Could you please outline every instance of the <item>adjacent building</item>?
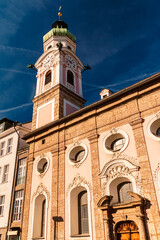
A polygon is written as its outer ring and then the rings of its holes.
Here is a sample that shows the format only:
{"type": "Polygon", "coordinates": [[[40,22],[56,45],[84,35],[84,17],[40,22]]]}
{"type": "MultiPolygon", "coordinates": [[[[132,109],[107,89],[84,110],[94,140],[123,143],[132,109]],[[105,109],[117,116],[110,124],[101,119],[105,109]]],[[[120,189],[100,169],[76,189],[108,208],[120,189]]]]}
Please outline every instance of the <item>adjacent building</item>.
{"type": "MultiPolygon", "coordinates": [[[[11,214],[10,209],[11,204],[13,196],[12,191],[15,175],[15,167],[17,156],[18,149],[24,147],[26,144],[22,137],[30,131],[30,123],[22,124],[17,124],[19,123],[13,121],[6,118],[0,120],[0,239],[4,240],[12,234],[11,232],[8,232],[8,227],[10,215],[11,214]]],[[[21,203],[19,201],[18,206],[18,213],[20,214],[21,203]]],[[[12,218],[16,221],[21,220],[19,219],[15,219],[15,214],[13,214],[12,218]]],[[[15,203],[14,208],[16,212],[17,207],[15,203]]],[[[23,193],[21,197],[23,198],[23,193]]]]}
{"type": "MultiPolygon", "coordinates": [[[[160,160],[159,156],[160,152],[160,72],[116,93],[103,89],[101,93],[101,100],[85,107],[82,93],[81,70],[85,67],[76,54],[76,39],[68,30],[67,24],[62,21],[56,21],[49,32],[43,38],[43,45],[44,51],[36,63],[37,73],[37,83],[36,94],[33,100],[34,105],[33,110],[32,131],[23,137],[29,145],[29,153],[27,163],[27,174],[22,231],[22,240],[40,239],[51,240],[111,240],[115,239],[154,240],[160,239],[160,160]]],[[[1,202],[3,207],[5,193],[3,193],[1,202]]]]}

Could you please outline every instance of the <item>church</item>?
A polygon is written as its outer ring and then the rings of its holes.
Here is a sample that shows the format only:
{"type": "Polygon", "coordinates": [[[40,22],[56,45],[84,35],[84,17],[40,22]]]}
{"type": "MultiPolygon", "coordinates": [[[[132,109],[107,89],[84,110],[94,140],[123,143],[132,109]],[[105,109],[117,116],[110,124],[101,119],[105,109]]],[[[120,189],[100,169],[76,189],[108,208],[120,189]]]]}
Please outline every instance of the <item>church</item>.
{"type": "Polygon", "coordinates": [[[37,79],[36,92],[33,101],[32,131],[23,136],[29,146],[29,151],[27,163],[27,173],[25,195],[23,207],[23,219],[21,233],[22,240],[106,240],[160,240],[160,105],[160,72],[118,92],[114,93],[107,89],[103,89],[100,94],[101,99],[93,104],[84,107],[85,101],[83,97],[81,72],[85,67],[76,54],[76,40],[74,36],[68,29],[68,25],[63,21],[59,20],[54,23],[51,30],[43,37],[43,53],[34,65],[37,70],[37,79]]]}

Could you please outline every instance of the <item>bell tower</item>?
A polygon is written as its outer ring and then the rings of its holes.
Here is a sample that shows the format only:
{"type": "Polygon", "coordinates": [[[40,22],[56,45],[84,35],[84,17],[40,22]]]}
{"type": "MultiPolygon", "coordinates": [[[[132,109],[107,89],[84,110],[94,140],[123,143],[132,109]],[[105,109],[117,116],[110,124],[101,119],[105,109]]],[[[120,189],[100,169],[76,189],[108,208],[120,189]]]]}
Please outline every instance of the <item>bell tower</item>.
{"type": "Polygon", "coordinates": [[[63,21],[59,20],[54,23],[51,30],[43,37],[43,53],[34,65],[37,70],[37,79],[36,94],[33,100],[34,105],[33,108],[33,112],[32,131],[46,124],[59,119],[83,107],[85,102],[82,95],[82,91],[81,72],[84,66],[76,54],[76,40],[73,34],[68,31],[68,25],[63,21]]]}

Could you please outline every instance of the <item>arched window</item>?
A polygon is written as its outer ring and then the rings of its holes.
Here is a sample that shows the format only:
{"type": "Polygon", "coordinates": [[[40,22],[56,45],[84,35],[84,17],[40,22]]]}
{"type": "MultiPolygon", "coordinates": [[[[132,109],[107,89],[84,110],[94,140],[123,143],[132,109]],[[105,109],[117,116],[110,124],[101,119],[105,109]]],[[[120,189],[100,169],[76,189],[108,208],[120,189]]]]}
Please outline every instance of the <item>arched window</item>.
{"type": "Polygon", "coordinates": [[[67,72],[67,82],[72,85],[74,86],[74,77],[73,73],[69,70],[67,72]]]}
{"type": "Polygon", "coordinates": [[[46,73],[45,80],[45,85],[46,85],[51,82],[51,71],[49,71],[46,73]]]}
{"type": "Polygon", "coordinates": [[[88,207],[88,199],[87,192],[85,188],[81,186],[75,188],[71,191],[70,200],[70,215],[71,225],[70,223],[71,229],[71,236],[83,235],[84,233],[85,235],[89,234],[89,226],[88,207]]]}
{"type": "Polygon", "coordinates": [[[41,237],[44,237],[45,233],[45,222],[46,208],[46,199],[44,199],[42,203],[42,215],[41,228],[41,237]]]}
{"type": "Polygon", "coordinates": [[[89,233],[88,222],[88,208],[87,195],[87,191],[83,191],[79,193],[78,198],[78,209],[79,225],[79,234],[87,234],[89,233]]]}
{"type": "Polygon", "coordinates": [[[43,238],[45,237],[45,233],[46,217],[46,199],[44,195],[42,194],[38,196],[37,197],[35,200],[34,215],[33,230],[33,234],[32,238],[43,238]]]}
{"type": "Polygon", "coordinates": [[[128,181],[129,182],[124,182],[120,183],[117,187],[118,197],[118,201],[121,203],[131,201],[133,200],[132,195],[131,197],[128,193],[128,191],[133,191],[132,184],[132,183],[128,181]]]}

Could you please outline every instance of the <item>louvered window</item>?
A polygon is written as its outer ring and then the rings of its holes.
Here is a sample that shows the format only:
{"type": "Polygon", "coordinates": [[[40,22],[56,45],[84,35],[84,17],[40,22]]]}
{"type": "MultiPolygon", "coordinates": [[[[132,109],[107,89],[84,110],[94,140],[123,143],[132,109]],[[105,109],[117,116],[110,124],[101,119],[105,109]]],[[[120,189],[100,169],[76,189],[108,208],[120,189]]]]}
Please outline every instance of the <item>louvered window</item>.
{"type": "Polygon", "coordinates": [[[72,85],[74,86],[74,78],[73,74],[69,69],[67,72],[67,82],[72,85]]]}
{"type": "Polygon", "coordinates": [[[45,80],[45,85],[46,85],[51,82],[51,71],[49,71],[46,73],[45,80]]]}

